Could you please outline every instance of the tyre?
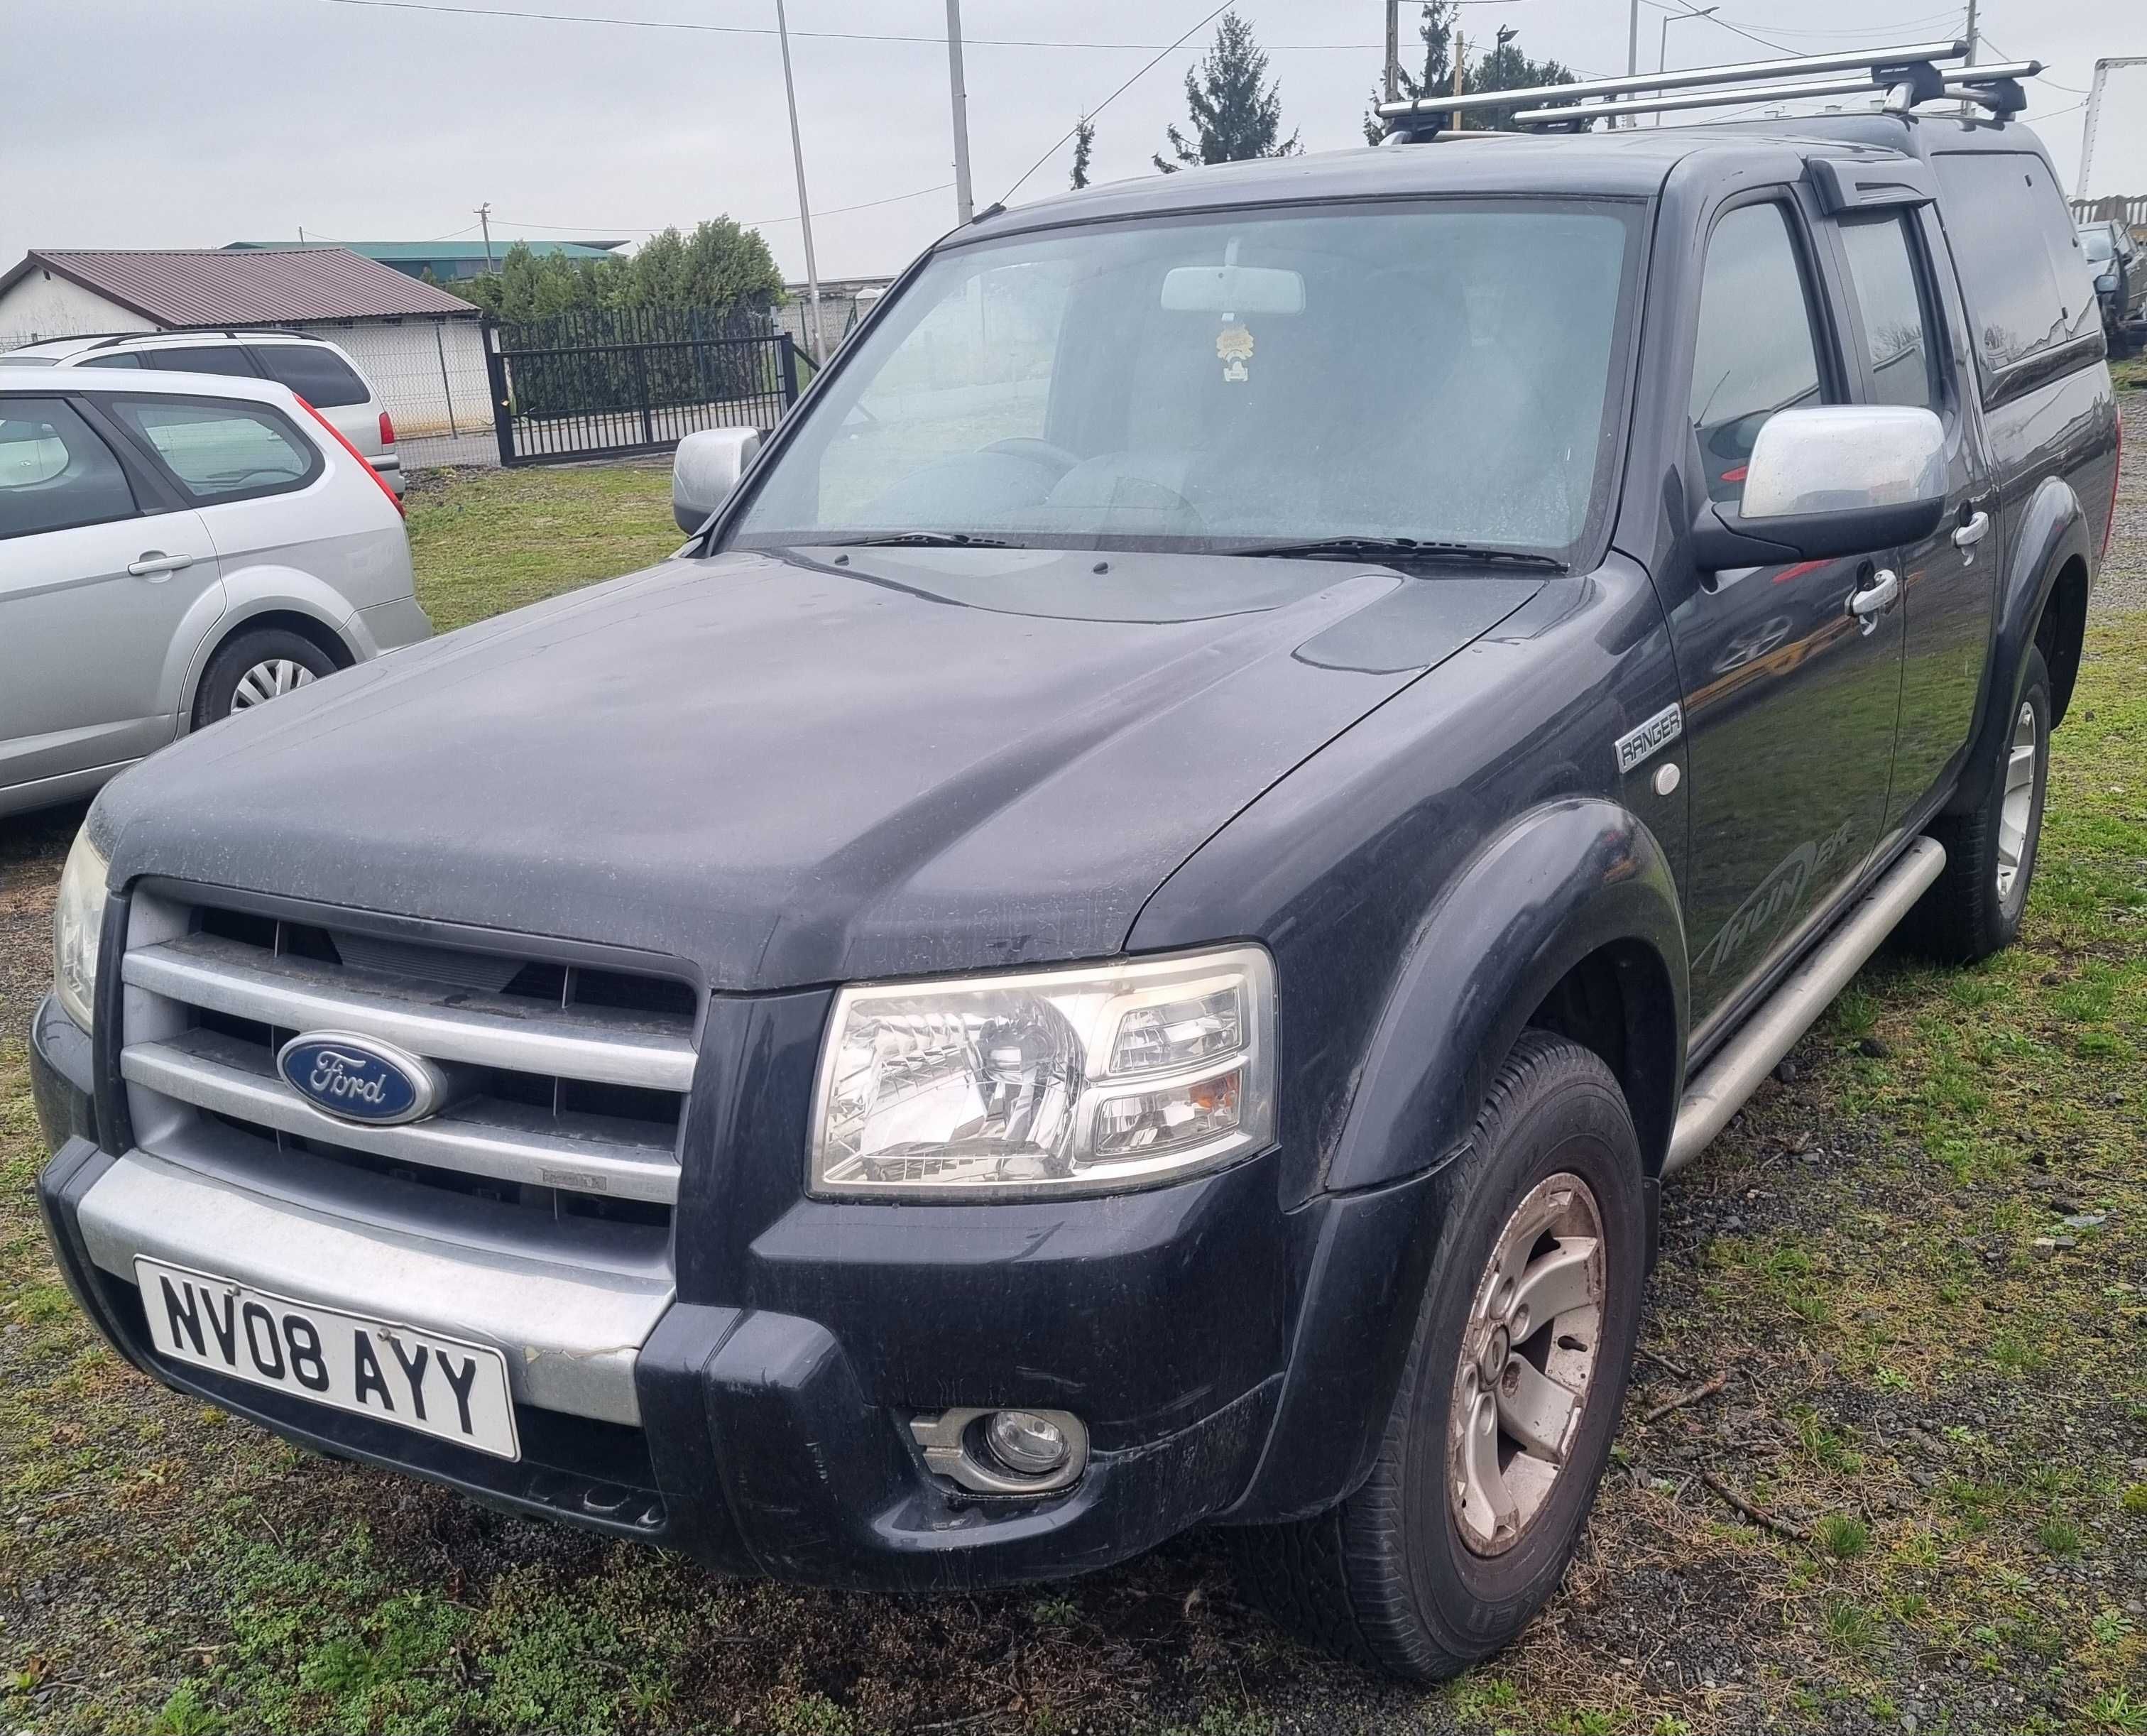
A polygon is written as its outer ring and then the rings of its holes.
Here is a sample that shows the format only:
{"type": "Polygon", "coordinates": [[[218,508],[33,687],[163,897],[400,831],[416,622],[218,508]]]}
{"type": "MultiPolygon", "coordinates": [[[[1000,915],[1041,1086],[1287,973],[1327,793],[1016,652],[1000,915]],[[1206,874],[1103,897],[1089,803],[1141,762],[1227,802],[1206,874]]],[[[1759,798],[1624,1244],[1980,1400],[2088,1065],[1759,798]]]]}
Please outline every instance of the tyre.
{"type": "Polygon", "coordinates": [[[211,659],[197,693],[192,727],[200,728],[301,687],[335,671],[338,664],[320,647],[294,632],[281,628],[263,628],[243,632],[220,648],[211,659]]]}
{"type": "Polygon", "coordinates": [[[1942,816],[1928,830],[1947,850],[1946,865],[1903,924],[1903,938],[1913,948],[1945,963],[1969,963],[2009,946],[2018,934],[2036,861],[2049,768],[2051,708],[2049,678],[2042,653],[2031,647],[1989,789],[1978,808],[1964,814],[1942,816]]]}
{"type": "Polygon", "coordinates": [[[1595,1054],[1561,1037],[1526,1033],[1502,1066],[1463,1154],[1400,1387],[1369,1479],[1337,1508],[1308,1522],[1251,1530],[1244,1538],[1249,1592],[1314,1643],[1392,1675],[1420,1682],[1453,1676],[1512,1642],[1556,1588],[1579,1540],[1608,1455],[1636,1340],[1645,1264],[1646,1210],[1641,1155],[1629,1111],[1614,1078],[1595,1054]]]}

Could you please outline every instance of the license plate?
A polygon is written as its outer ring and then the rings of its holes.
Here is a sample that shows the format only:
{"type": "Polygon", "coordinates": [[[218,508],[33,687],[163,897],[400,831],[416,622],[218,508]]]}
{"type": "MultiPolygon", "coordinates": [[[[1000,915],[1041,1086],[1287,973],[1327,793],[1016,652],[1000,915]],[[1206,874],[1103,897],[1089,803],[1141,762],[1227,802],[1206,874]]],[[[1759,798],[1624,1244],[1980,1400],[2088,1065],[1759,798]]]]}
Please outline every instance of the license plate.
{"type": "Polygon", "coordinates": [[[520,1457],[505,1359],[498,1350],[266,1293],[230,1280],[138,1257],[133,1266],[153,1341],[161,1353],[179,1361],[345,1411],[370,1417],[511,1460],[520,1457]]]}

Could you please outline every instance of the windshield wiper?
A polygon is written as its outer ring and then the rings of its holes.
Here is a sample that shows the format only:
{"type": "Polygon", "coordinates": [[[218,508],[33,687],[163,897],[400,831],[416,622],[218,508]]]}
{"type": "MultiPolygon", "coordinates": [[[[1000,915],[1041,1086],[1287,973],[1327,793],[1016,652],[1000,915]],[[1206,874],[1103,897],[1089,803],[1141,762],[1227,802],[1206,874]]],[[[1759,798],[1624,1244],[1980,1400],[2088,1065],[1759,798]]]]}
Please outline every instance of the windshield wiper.
{"type": "Polygon", "coordinates": [[[823,539],[823,546],[857,547],[976,548],[1003,548],[1015,546],[1003,540],[992,537],[965,533],[920,531],[823,539]]]}
{"type": "Polygon", "coordinates": [[[1291,543],[1250,545],[1219,552],[1240,555],[1292,558],[1379,561],[1391,564],[1517,565],[1544,571],[1567,572],[1566,563],[1548,556],[1528,552],[1409,538],[1344,536],[1291,543]]]}

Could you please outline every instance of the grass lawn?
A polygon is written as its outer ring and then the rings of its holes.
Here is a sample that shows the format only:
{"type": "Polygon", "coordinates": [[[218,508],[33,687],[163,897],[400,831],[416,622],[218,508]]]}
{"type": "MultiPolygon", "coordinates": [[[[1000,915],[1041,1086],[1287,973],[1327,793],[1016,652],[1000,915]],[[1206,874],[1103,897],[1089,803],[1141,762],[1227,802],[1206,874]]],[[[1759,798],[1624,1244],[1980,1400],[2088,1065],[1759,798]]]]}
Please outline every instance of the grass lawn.
{"type": "Polygon", "coordinates": [[[684,540],[673,522],[668,468],[652,465],[532,468],[510,471],[423,473],[415,479],[406,504],[419,597],[438,630],[444,632],[595,580],[628,573],[666,557],[684,540]]]}
{"type": "MultiPolygon", "coordinates": [[[[683,1561],[488,1512],[438,1488],[308,1455],[150,1383],[101,1348],[58,1283],[29,1199],[42,1153],[28,1095],[19,997],[44,971],[41,926],[68,827],[0,825],[0,1728],[56,1730],[456,1732],[707,1729],[833,1736],[894,1729],[1279,1736],[1283,1731],[1628,1733],[1632,1736],[1768,1730],[2147,1733],[2147,623],[2139,613],[2095,624],[2073,712],[2058,739],[2040,863],[2021,945],[1964,973],[1875,962],[1709,1153],[1671,1186],[1635,1383],[1594,1526],[1562,1593],[1515,1648],[1484,1671],[1429,1694],[1379,1684],[1300,1649],[1242,1606],[1213,1540],[1194,1536],[1127,1567],[1028,1593],[898,1600],[712,1579],[683,1561]]],[[[656,558],[677,545],[661,469],[522,472],[426,483],[411,505],[423,598],[442,628],[656,558]]]]}

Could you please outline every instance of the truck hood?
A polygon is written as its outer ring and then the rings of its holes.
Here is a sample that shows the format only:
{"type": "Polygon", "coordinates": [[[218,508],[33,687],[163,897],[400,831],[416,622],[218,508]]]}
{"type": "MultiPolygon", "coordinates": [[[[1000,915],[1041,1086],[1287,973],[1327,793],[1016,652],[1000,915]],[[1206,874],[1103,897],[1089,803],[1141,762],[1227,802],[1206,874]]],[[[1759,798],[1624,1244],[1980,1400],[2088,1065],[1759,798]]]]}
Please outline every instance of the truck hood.
{"type": "Polygon", "coordinates": [[[354,670],[193,736],[108,786],[90,821],[119,885],[148,873],[424,918],[631,946],[688,959],[714,988],[762,988],[1108,955],[1119,950],[1144,902],[1206,839],[1298,763],[1528,600],[1539,580],[1457,573],[1415,578],[1328,562],[1033,550],[820,549],[682,559],[480,624],[354,670]]]}

